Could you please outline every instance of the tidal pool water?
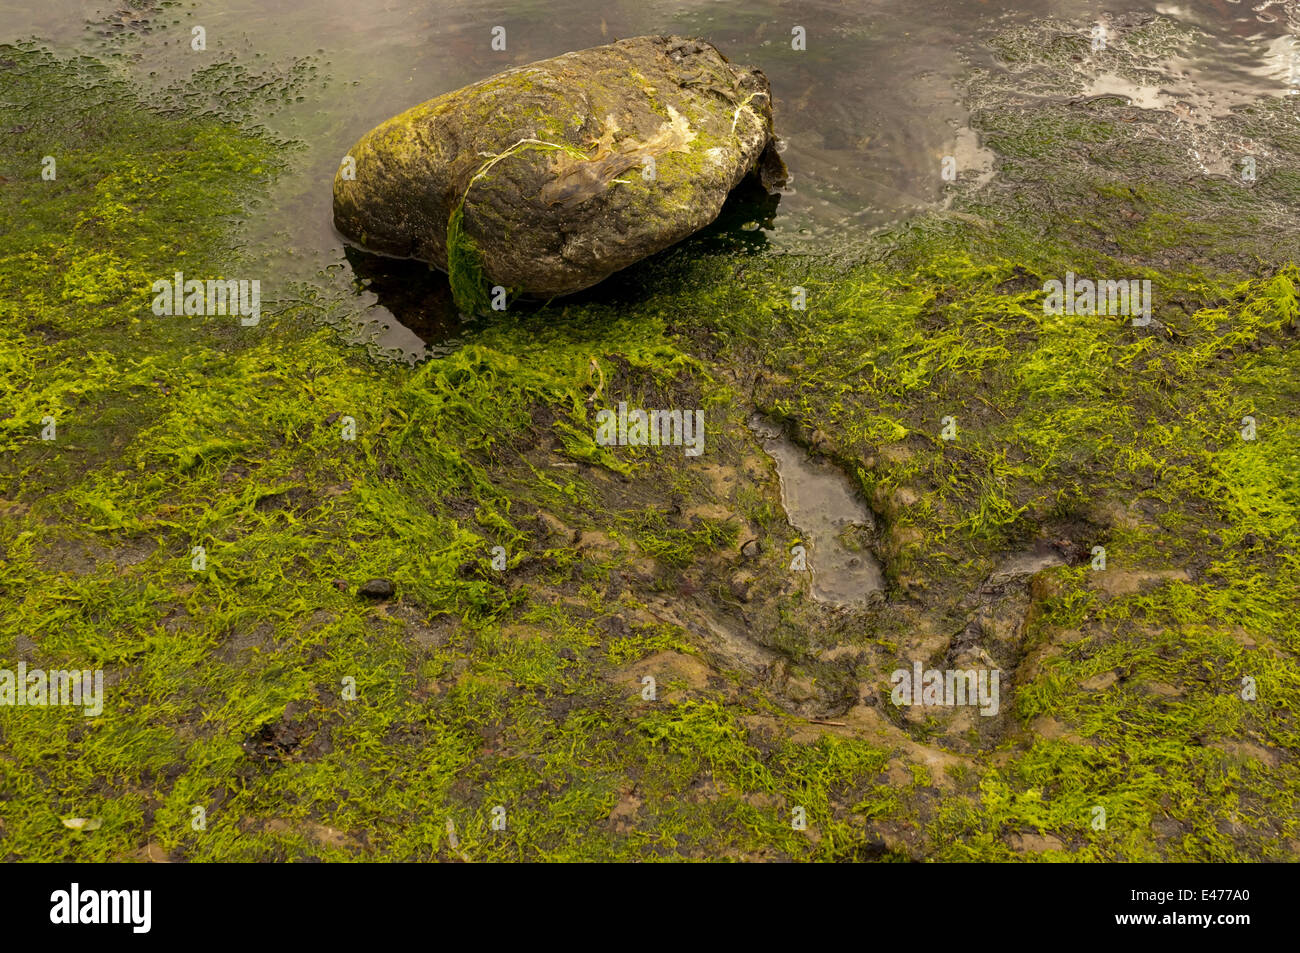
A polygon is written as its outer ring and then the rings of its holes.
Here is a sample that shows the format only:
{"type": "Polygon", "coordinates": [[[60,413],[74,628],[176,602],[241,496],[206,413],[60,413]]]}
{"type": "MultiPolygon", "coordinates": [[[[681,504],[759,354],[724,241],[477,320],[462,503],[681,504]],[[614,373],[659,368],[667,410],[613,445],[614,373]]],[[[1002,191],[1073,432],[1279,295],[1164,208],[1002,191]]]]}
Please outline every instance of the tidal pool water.
{"type": "Polygon", "coordinates": [[[867,604],[885,590],[883,572],[870,547],[875,529],[875,516],[846,475],[827,460],[815,458],[791,440],[777,424],[756,415],[748,424],[776,465],[783,507],[791,524],[803,534],[807,569],[811,575],[811,592],[817,601],[844,606],[867,604]]]}

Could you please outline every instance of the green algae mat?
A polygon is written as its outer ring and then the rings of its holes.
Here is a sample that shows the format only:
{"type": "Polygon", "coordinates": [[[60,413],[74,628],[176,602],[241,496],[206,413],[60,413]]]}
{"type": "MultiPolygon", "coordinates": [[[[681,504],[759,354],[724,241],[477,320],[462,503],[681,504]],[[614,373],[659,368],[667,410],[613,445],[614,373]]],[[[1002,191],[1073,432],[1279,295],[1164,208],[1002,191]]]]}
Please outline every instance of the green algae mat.
{"type": "Polygon", "coordinates": [[[218,116],[182,89],[161,105],[114,65],[22,44],[0,47],[0,859],[20,861],[515,860],[1244,861],[1300,859],[1300,97],[1260,98],[1205,123],[1074,86],[1082,62],[1129,76],[1180,44],[1177,25],[1149,17],[1124,24],[1100,51],[1077,24],[1042,23],[1000,36],[1001,74],[975,71],[968,89],[972,126],[997,159],[993,177],[854,246],[781,255],[706,235],[642,263],[612,291],[491,312],[462,328],[457,344],[414,365],[376,360],[338,330],[353,304],[327,286],[278,280],[244,230],[295,154],[261,128],[218,116]],[[881,590],[835,605],[813,597],[819,550],[751,421],[758,414],[813,466],[850,482],[871,516],[840,531],[837,545],[880,568],[881,590]],[[702,453],[636,439],[638,409],[680,410],[703,426],[702,453]],[[229,291],[224,315],[211,312],[207,280],[229,291]],[[208,295],[192,310],[186,280],[208,295]]]}

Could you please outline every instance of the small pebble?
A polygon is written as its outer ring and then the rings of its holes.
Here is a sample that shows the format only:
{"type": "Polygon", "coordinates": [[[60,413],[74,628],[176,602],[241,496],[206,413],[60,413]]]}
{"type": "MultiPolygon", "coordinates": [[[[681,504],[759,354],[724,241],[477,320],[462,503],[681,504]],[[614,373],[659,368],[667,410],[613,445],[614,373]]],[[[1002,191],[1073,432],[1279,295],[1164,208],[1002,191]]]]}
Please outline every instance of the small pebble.
{"type": "Polygon", "coordinates": [[[359,587],[358,594],[365,597],[375,599],[383,599],[392,597],[396,591],[393,581],[386,579],[376,578],[368,581],[359,587]]]}

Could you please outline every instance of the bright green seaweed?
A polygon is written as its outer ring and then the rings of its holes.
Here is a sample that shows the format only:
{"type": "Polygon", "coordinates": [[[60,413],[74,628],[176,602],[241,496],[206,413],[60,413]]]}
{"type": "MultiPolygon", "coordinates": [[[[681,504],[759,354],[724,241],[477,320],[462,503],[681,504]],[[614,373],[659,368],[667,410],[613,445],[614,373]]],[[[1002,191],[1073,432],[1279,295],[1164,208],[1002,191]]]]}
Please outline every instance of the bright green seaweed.
{"type": "MultiPolygon", "coordinates": [[[[99,66],[9,47],[3,127],[31,104],[62,102],[0,158],[0,662],[106,669],[106,713],[0,706],[0,857],[13,860],[508,859],[1297,859],[1300,533],[1300,312],[1293,226],[1259,227],[1297,188],[1283,168],[1250,192],[1092,163],[1076,146],[1116,138],[1123,107],[1092,103],[977,112],[1007,189],[919,219],[880,240],[890,255],[854,262],[676,249],[642,266],[636,303],[565,303],[486,316],[463,347],[414,369],[371,362],[322,325],[316,304],[268,291],[257,329],[226,318],[153,317],[147,288],[179,267],[194,275],[258,274],[211,208],[237,209],[276,174],[274,145],[216,120],[152,112],[99,66]],[[1046,570],[1034,584],[1010,714],[992,742],[947,735],[943,724],[838,728],[789,713],[796,683],[815,701],[884,677],[913,631],[960,629],[964,602],[1001,558],[1044,534],[1107,547],[1106,575],[1083,563],[1046,570]],[[892,606],[852,625],[811,626],[806,598],[777,591],[793,534],[744,423],[752,406],[780,418],[843,465],[878,510],[892,606]],[[763,543],[752,635],[787,654],[790,683],[778,694],[747,669],[713,665],[698,630],[665,618],[662,599],[685,608],[684,621],[738,610],[728,581],[749,532],[763,543]],[[594,412],[621,399],[646,407],[701,406],[709,418],[708,471],[670,456],[595,443],[594,412]],[[1043,315],[1042,281],[1069,271],[1153,278],[1159,326],[1144,331],[1119,318],[1043,315]],[[354,593],[371,576],[395,580],[398,599],[376,606],[354,593]],[[57,182],[39,180],[41,156],[61,156],[57,182]],[[659,672],[659,700],[641,698],[641,674],[659,672]],[[946,770],[924,762],[918,743],[949,753],[946,770]],[[825,661],[826,648],[860,648],[858,662],[825,661]],[[958,418],[958,442],[938,439],[941,416],[958,418]],[[807,288],[808,310],[790,308],[793,286],[807,288]],[[58,440],[40,440],[43,417],[56,418],[58,440]],[[94,831],[65,827],[76,816],[103,821],[94,831]],[[1056,218],[1033,203],[1053,187],[1056,218]],[[491,568],[492,546],[508,553],[507,572],[491,568]],[[506,830],[492,830],[493,806],[507,808],[506,830]],[[1239,436],[1244,416],[1258,422],[1254,442],[1239,436]]],[[[1265,107],[1239,119],[1281,153],[1300,155],[1295,134],[1265,107]]],[[[460,242],[452,289],[472,304],[472,246],[460,242]]],[[[1175,164],[1177,144],[1141,138],[1150,159],[1175,164]]]]}

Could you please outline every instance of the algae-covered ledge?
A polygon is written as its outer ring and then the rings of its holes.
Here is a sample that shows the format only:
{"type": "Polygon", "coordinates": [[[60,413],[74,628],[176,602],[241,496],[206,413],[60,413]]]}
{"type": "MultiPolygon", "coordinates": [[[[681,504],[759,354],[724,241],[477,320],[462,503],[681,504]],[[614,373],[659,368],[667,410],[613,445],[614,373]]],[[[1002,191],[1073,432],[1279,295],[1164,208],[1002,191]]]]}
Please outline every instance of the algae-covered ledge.
{"type": "MultiPolygon", "coordinates": [[[[0,856],[16,860],[522,859],[1101,860],[1296,860],[1299,467],[1297,247],[1294,104],[1266,102],[1223,119],[1270,156],[1253,183],[1188,170],[1189,126],[1111,98],[1018,102],[988,78],[972,90],[975,126],[1000,157],[994,182],[883,236],[866,257],[775,255],[680,246],[638,267],[630,294],[514,308],[475,321],[460,347],[412,368],[373,361],[321,321],[350,307],[346,292],[262,286],[262,319],[152,314],[150,286],[160,278],[259,275],[231,237],[285,161],[276,143],[207,116],[150,110],[137,90],[98,64],[7,46],[0,128],[26,127],[0,162],[0,345],[4,350],[0,442],[0,667],[103,671],[103,709],[0,705],[0,856]],[[809,574],[790,568],[804,539],[783,510],[777,468],[748,424],[757,411],[808,459],[843,474],[869,512],[838,539],[879,561],[883,596],[838,608],[815,599],[809,574]],[[600,413],[620,406],[700,411],[704,453],[598,440],[600,413]],[[914,667],[1000,673],[998,707],[895,704],[892,675],[914,667]],[[1045,287],[1070,275],[1151,282],[1151,319],[1044,306],[1045,287]],[[42,157],[60,156],[57,180],[39,179],[42,157]]],[[[1076,30],[1047,22],[1033,67],[1040,82],[1072,76],[1076,30]]],[[[1161,19],[1120,25],[1108,56],[1170,35],[1161,19]]]]}

